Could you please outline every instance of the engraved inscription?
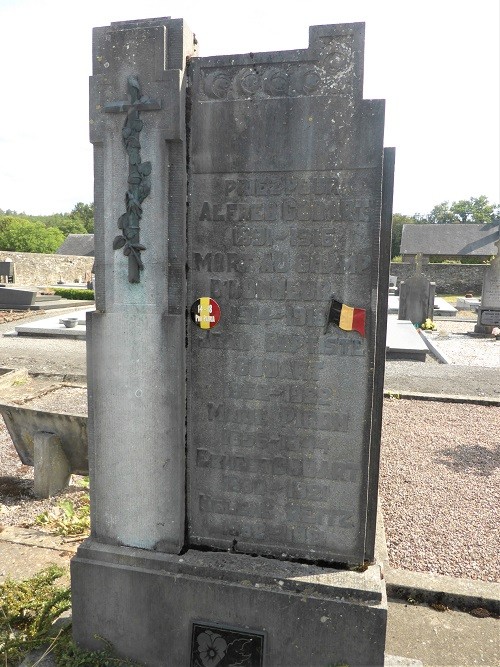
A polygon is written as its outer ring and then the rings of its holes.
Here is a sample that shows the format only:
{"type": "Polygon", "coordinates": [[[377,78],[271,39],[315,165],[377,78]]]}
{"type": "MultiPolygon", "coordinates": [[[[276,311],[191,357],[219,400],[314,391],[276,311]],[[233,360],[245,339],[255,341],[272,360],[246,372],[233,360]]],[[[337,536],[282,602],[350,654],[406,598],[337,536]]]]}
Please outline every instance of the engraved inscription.
{"type": "Polygon", "coordinates": [[[285,490],[288,498],[302,498],[324,500],[327,489],[325,485],[302,484],[286,477],[293,477],[310,478],[314,480],[326,480],[350,483],[357,482],[360,477],[359,467],[353,464],[321,458],[317,460],[300,456],[293,458],[286,456],[267,456],[263,454],[256,456],[251,456],[247,454],[229,454],[213,452],[205,448],[197,448],[196,453],[196,466],[202,468],[208,468],[230,472],[247,473],[255,473],[260,476],[254,479],[247,477],[227,477],[232,481],[227,490],[238,492],[243,492],[243,488],[249,489],[249,485],[254,487],[253,493],[258,488],[261,495],[274,490],[285,490]],[[283,475],[284,481],[265,478],[261,475],[283,475]]]}
{"type": "Polygon", "coordinates": [[[240,406],[228,403],[216,403],[208,402],[207,407],[207,420],[230,424],[245,424],[250,426],[273,427],[286,427],[310,429],[346,433],[349,426],[349,413],[336,413],[324,410],[296,406],[280,405],[277,411],[276,406],[268,407],[251,407],[247,405],[240,406]]]}
{"type": "Polygon", "coordinates": [[[481,324],[485,325],[500,326],[500,309],[496,310],[490,309],[492,310],[485,310],[481,311],[481,324]]]}
{"type": "Polygon", "coordinates": [[[309,48],[281,54],[254,54],[197,59],[190,64],[191,120],[188,205],[187,273],[190,304],[204,294],[220,303],[221,319],[216,331],[196,331],[189,321],[186,338],[189,380],[187,446],[188,474],[188,542],[234,552],[355,563],[371,557],[372,498],[380,416],[373,394],[383,343],[378,341],[382,303],[377,289],[384,271],[379,250],[387,235],[381,219],[383,102],[362,99],[362,27],[357,24],[311,27],[309,48]],[[333,322],[327,328],[332,301],[342,304],[342,329],[333,322]],[[364,337],[350,322],[360,310],[364,312],[364,337]]]}
{"type": "MultiPolygon", "coordinates": [[[[207,530],[222,539],[281,540],[298,547],[311,539],[324,548],[331,544],[331,530],[352,532],[359,501],[354,491],[362,481],[361,464],[341,457],[351,450],[353,439],[361,439],[364,423],[353,418],[345,392],[352,398],[359,392],[355,377],[365,371],[368,350],[366,339],[340,330],[324,332],[326,312],[340,281],[357,290],[372,268],[372,248],[362,244],[362,226],[370,216],[375,202],[365,194],[371,177],[367,170],[359,171],[225,174],[213,175],[190,206],[194,218],[189,273],[195,285],[218,301],[224,314],[220,329],[195,334],[193,363],[199,368],[221,363],[228,368],[223,384],[207,375],[198,396],[193,417],[201,431],[191,440],[191,466],[199,493],[197,507],[207,530]],[[346,377],[344,363],[349,362],[351,372],[346,377]]],[[[241,76],[237,89],[257,96],[258,78],[241,76]]],[[[290,79],[275,74],[274,85],[290,90],[290,79]]],[[[226,79],[221,94],[228,95],[226,79]]],[[[214,76],[210,85],[223,82],[214,76]]]]}
{"type": "Polygon", "coordinates": [[[253,520],[265,519],[266,523],[254,527],[260,530],[264,536],[272,525],[273,531],[280,530],[289,534],[291,543],[297,541],[294,533],[289,533],[286,526],[282,526],[280,521],[307,524],[303,526],[309,535],[312,530],[319,536],[322,544],[328,544],[328,537],[327,528],[336,526],[347,529],[353,527],[353,514],[346,510],[331,510],[328,501],[316,502],[311,506],[306,505],[283,508],[282,516],[277,516],[276,505],[272,499],[265,500],[260,498],[252,500],[244,498],[224,497],[205,494],[200,494],[198,500],[198,508],[200,512],[215,515],[227,515],[235,518],[235,527],[230,534],[234,535],[241,534],[241,529],[237,529],[238,519],[253,520]],[[323,519],[318,520],[322,515],[323,519]]]}
{"type": "MultiPolygon", "coordinates": [[[[224,429],[218,431],[217,445],[226,448],[255,448],[264,452],[271,452],[276,453],[298,451],[302,453],[306,450],[311,450],[311,454],[325,461],[331,458],[331,441],[328,434],[318,431],[314,432],[308,431],[295,431],[288,433],[281,431],[277,433],[265,433],[258,430],[250,430],[240,425],[226,425],[224,429]]],[[[206,447],[206,439],[205,435],[200,439],[194,438],[195,449],[206,447]]],[[[346,447],[348,443],[347,438],[342,445],[342,449],[346,447]]],[[[207,427],[214,426],[214,424],[207,424],[207,427]]]]}

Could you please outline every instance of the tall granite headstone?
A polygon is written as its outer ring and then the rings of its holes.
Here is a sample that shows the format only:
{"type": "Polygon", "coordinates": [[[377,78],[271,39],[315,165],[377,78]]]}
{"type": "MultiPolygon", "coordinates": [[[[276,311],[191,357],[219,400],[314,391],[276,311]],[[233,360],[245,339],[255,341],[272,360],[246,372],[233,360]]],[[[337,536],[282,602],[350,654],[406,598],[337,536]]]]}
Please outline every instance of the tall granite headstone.
{"type": "Polygon", "coordinates": [[[388,279],[394,150],[383,148],[384,102],[362,99],[364,25],[354,24],[312,27],[307,50],[197,59],[193,36],[180,20],[152,19],[114,24],[95,30],[91,95],[91,138],[95,150],[96,214],[96,312],[88,321],[89,441],[92,532],[72,563],[74,636],[82,645],[98,648],[97,634],[110,641],[120,654],[149,665],[267,665],[384,664],[386,594],[374,553],[388,279]]]}
{"type": "Polygon", "coordinates": [[[489,266],[486,269],[484,274],[482,291],[481,302],[478,312],[477,324],[475,326],[475,333],[491,333],[494,327],[500,327],[500,237],[495,244],[497,251],[489,266]]]}
{"type": "Polygon", "coordinates": [[[191,66],[191,123],[188,239],[189,269],[188,304],[205,295],[214,298],[221,306],[220,324],[208,330],[190,326],[188,439],[189,539],[194,544],[281,556],[359,562],[373,555],[373,544],[366,542],[367,524],[375,520],[366,496],[371,449],[378,446],[378,429],[371,426],[378,293],[383,124],[383,102],[362,100],[362,27],[346,25],[311,28],[309,50],[194,59],[191,66]],[[366,311],[365,334],[325,324],[332,299],[366,311]]]}

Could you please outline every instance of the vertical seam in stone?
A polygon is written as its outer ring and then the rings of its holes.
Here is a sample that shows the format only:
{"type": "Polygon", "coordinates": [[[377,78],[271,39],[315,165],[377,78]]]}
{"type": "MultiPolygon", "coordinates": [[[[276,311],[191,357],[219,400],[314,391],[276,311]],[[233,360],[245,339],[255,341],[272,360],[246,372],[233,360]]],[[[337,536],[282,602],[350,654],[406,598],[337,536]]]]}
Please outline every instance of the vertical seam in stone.
{"type": "MultiPolygon", "coordinates": [[[[185,73],[186,81],[185,104],[185,162],[186,172],[185,233],[186,254],[184,268],[184,286],[186,295],[188,288],[188,276],[189,266],[188,262],[189,254],[188,238],[189,210],[189,193],[190,183],[189,179],[190,159],[190,137],[191,105],[190,84],[191,66],[188,58],[186,64],[185,73]]],[[[186,385],[185,402],[185,468],[184,472],[185,480],[184,490],[185,494],[185,518],[184,525],[185,529],[184,540],[185,549],[189,549],[189,536],[188,513],[189,500],[188,491],[188,453],[188,412],[189,408],[188,404],[189,394],[188,386],[189,374],[189,361],[188,356],[189,342],[188,335],[189,313],[188,314],[189,305],[186,301],[185,306],[185,353],[186,357],[185,372],[185,381],[186,385]]]]}

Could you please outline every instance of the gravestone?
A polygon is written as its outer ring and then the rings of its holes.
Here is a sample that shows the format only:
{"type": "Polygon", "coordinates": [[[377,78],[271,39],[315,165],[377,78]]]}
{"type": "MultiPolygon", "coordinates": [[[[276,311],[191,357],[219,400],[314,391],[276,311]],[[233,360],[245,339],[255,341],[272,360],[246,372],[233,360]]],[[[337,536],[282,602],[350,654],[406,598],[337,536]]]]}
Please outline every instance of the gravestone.
{"type": "Polygon", "coordinates": [[[91,139],[94,144],[96,187],[96,312],[88,316],[89,452],[92,533],[72,562],[74,638],[85,646],[98,648],[97,634],[110,641],[120,654],[148,665],[321,665],[344,661],[350,665],[383,665],[386,621],[385,587],[374,554],[388,282],[394,150],[383,148],[384,102],[362,99],[364,24],[313,26],[307,50],[204,58],[196,57],[193,36],[180,20],[163,18],[119,23],[94,30],[94,74],[91,80],[91,139]]]}
{"type": "Polygon", "coordinates": [[[478,316],[477,323],[474,330],[477,333],[491,333],[494,327],[500,327],[500,238],[495,244],[497,251],[495,256],[485,271],[483,281],[481,301],[478,311],[478,316]]]}
{"type": "Polygon", "coordinates": [[[15,282],[15,267],[14,263],[10,258],[6,258],[4,261],[0,261],[0,280],[4,281],[6,284],[15,282]]]}
{"type": "Polygon", "coordinates": [[[0,309],[9,310],[9,309],[20,310],[29,310],[35,303],[37,293],[38,292],[26,289],[17,289],[5,286],[4,289],[0,290],[0,309]]]}
{"type": "Polygon", "coordinates": [[[422,272],[421,257],[417,256],[415,271],[414,275],[400,283],[400,288],[398,318],[400,320],[410,320],[415,326],[419,326],[427,319],[433,319],[435,292],[435,283],[430,281],[422,272]]]}

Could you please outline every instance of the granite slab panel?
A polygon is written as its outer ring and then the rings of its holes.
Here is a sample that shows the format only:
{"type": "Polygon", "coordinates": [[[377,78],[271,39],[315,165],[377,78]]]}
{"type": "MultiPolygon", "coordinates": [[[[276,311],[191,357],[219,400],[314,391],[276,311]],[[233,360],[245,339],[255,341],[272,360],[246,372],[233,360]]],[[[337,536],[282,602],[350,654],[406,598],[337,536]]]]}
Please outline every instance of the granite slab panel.
{"type": "Polygon", "coordinates": [[[380,444],[376,429],[372,430],[374,374],[382,372],[383,360],[375,355],[377,335],[382,339],[383,329],[377,326],[379,309],[388,307],[380,298],[381,275],[387,292],[389,257],[380,260],[384,101],[362,99],[363,24],[311,27],[309,48],[295,51],[193,59],[190,64],[190,140],[188,230],[188,307],[202,297],[213,298],[221,308],[220,323],[205,330],[188,321],[188,541],[193,545],[286,557],[361,562],[371,550],[371,537],[367,540],[367,487],[370,461],[380,444]],[[366,312],[366,335],[326,323],[332,298],[366,312]]]}

